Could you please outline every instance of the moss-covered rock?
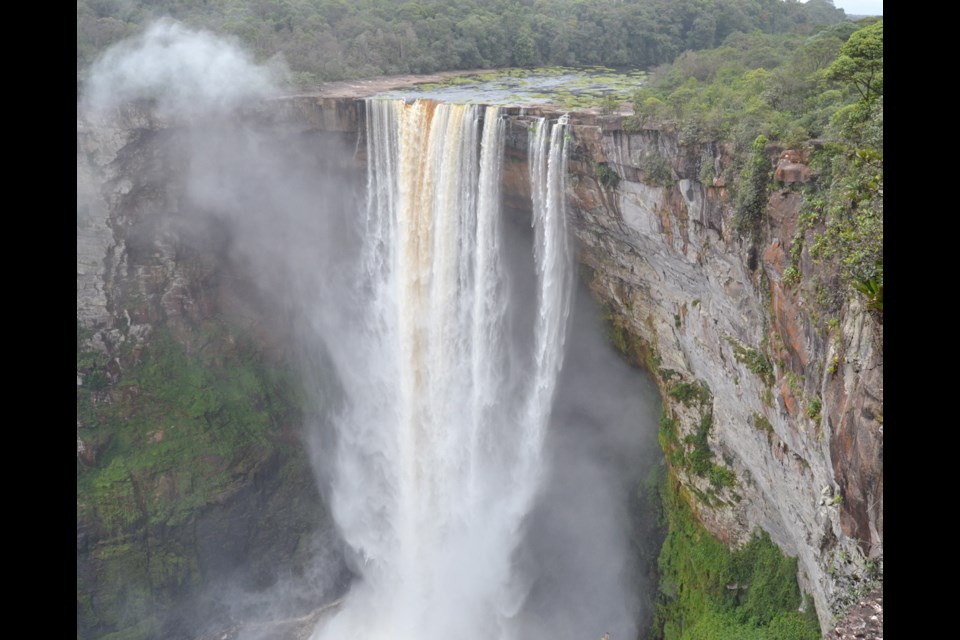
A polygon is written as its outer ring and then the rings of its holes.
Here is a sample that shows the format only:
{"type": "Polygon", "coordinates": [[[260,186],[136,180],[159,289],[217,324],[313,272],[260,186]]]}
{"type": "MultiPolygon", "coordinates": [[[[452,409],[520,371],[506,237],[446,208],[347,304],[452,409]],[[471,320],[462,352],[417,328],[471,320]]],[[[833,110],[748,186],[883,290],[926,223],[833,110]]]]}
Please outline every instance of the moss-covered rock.
{"type": "Polygon", "coordinates": [[[156,328],[148,340],[111,358],[88,347],[78,329],[78,434],[77,495],[78,554],[78,636],[85,638],[169,638],[169,612],[205,586],[227,578],[253,589],[269,587],[303,552],[302,539],[325,520],[324,510],[296,430],[309,410],[291,368],[265,358],[249,335],[221,323],[208,320],[177,339],[168,328],[156,328]]]}

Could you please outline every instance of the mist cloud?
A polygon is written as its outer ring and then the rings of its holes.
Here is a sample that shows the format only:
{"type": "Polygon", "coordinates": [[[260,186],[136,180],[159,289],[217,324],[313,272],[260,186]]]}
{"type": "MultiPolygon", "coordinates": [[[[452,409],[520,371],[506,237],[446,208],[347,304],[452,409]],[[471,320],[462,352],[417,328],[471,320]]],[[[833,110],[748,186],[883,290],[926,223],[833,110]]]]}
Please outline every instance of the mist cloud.
{"type": "Polygon", "coordinates": [[[94,64],[89,72],[83,104],[87,111],[100,112],[133,100],[156,100],[158,115],[169,117],[175,115],[189,117],[201,114],[229,111],[245,101],[273,94],[286,76],[286,67],[280,61],[265,65],[257,65],[250,55],[234,44],[205,31],[190,29],[170,19],[163,19],[153,23],[140,35],[117,44],[106,51],[94,64]]]}

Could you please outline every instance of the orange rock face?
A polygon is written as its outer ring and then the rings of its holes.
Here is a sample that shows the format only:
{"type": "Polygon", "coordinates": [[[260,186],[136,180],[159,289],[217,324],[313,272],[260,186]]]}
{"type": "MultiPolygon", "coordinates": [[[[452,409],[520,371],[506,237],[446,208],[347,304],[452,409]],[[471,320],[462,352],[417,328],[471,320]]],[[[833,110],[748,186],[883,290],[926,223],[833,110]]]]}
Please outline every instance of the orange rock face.
{"type": "Polygon", "coordinates": [[[786,150],[781,155],[778,161],[773,180],[783,183],[807,183],[811,178],[811,171],[802,152],[795,150],[786,150]]]}

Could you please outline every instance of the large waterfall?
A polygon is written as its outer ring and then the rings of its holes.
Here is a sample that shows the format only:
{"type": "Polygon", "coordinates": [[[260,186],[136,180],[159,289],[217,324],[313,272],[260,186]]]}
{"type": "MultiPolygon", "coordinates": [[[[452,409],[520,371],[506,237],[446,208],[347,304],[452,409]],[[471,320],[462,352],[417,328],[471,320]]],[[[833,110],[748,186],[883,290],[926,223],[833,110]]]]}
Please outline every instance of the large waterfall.
{"type": "Polygon", "coordinates": [[[499,108],[383,100],[367,101],[368,200],[357,294],[365,308],[353,327],[361,353],[342,354],[365,362],[342,369],[348,405],[339,419],[331,500],[334,516],[362,574],[337,615],[314,633],[318,639],[354,638],[404,640],[509,638],[517,635],[512,624],[530,586],[514,557],[543,473],[543,444],[562,360],[571,299],[572,266],[564,213],[565,123],[539,120],[531,127],[530,144],[536,295],[526,313],[511,310],[512,272],[506,253],[500,191],[505,125],[499,108]]]}
{"type": "MultiPolygon", "coordinates": [[[[249,97],[274,95],[267,71],[213,36],[162,23],[103,59],[78,110],[78,243],[89,240],[82,266],[78,252],[78,337],[82,308],[111,316],[96,349],[135,345],[129,365],[154,367],[153,354],[166,358],[168,336],[184,344],[185,353],[217,369],[260,349],[257,380],[223,380],[256,408],[224,416],[186,435],[164,410],[142,444],[153,448],[167,428],[171,446],[199,447],[203,470],[153,454],[142,472],[152,516],[127,524],[82,552],[78,510],[78,569],[92,575],[78,582],[78,637],[156,625],[156,637],[261,640],[312,635],[312,640],[581,640],[636,638],[651,619],[650,578],[657,544],[651,498],[639,490],[642,475],[662,458],[656,443],[657,388],[622,361],[610,345],[603,312],[586,292],[590,268],[575,286],[569,220],[585,244],[607,241],[579,208],[566,210],[565,193],[591,198],[592,186],[583,182],[566,187],[568,142],[582,131],[562,117],[538,118],[512,107],[501,108],[390,100],[292,96],[251,103],[249,97]],[[302,435],[318,485],[307,487],[293,433],[302,435]],[[163,559],[160,567],[126,560],[127,548],[163,559]],[[363,107],[365,127],[352,118],[363,107]],[[116,547],[116,559],[100,554],[116,547]]],[[[124,488],[82,496],[112,506],[124,488]]],[[[110,465],[88,471],[110,475],[124,456],[110,445],[110,465]]],[[[590,178],[571,148],[571,181],[590,178]]],[[[90,529],[117,528],[92,510],[90,529]]],[[[130,455],[141,456],[139,437],[129,439],[130,455]]],[[[125,419],[101,432],[108,443],[125,419]]]]}

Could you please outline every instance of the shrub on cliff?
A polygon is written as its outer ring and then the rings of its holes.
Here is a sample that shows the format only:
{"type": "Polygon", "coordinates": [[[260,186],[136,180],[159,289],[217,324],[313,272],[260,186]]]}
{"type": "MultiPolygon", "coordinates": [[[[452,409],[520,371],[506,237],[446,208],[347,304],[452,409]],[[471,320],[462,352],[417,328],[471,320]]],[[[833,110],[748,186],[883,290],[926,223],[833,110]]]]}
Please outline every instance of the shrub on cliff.
{"type": "Polygon", "coordinates": [[[773,168],[766,151],[767,139],[762,133],[754,141],[749,163],[741,176],[734,222],[735,229],[743,236],[749,237],[754,242],[759,241],[763,233],[763,222],[769,196],[769,187],[771,180],[773,168]]]}

